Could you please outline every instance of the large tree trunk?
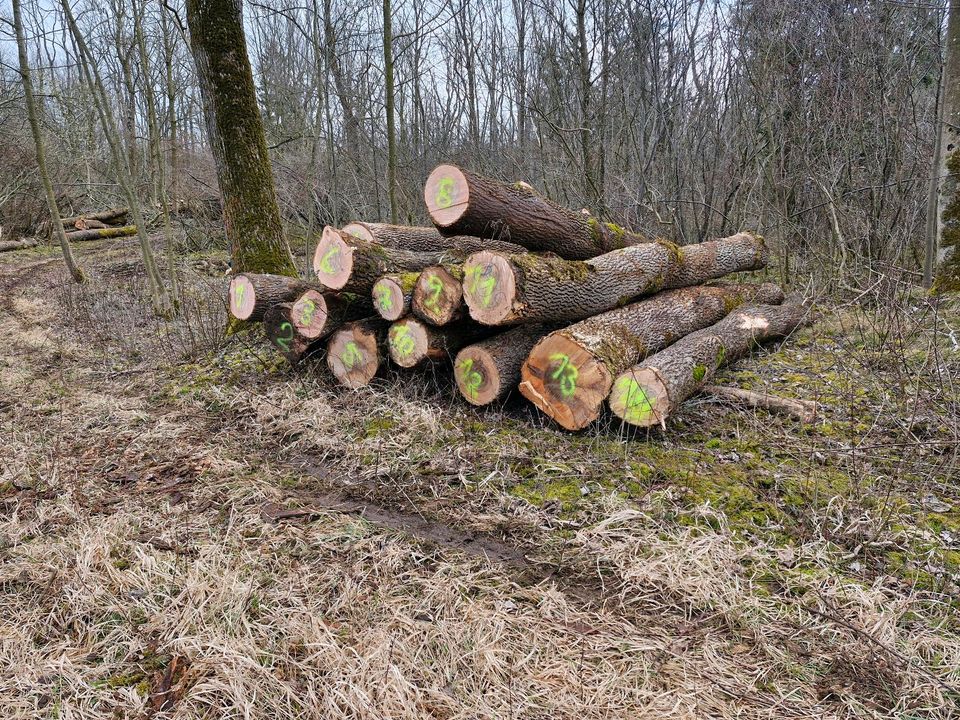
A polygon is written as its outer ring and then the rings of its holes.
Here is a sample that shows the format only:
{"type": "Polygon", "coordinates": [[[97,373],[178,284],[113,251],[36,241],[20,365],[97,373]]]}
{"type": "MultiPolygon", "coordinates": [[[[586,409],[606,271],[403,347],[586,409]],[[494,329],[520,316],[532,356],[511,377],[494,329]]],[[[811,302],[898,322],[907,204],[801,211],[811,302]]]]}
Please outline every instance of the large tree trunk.
{"type": "Polygon", "coordinates": [[[481,406],[504,400],[518,385],[521,375],[521,367],[533,346],[555,325],[532,324],[517,327],[462,349],[454,359],[454,373],[458,389],[465,399],[474,405],[481,406]]]}
{"type": "Polygon", "coordinates": [[[264,274],[245,273],[234,276],[230,281],[229,294],[229,308],[232,315],[239,320],[261,321],[270,307],[284,303],[293,303],[309,290],[320,290],[316,284],[287,276],[264,274]]]}
{"type": "Polygon", "coordinates": [[[393,322],[410,313],[413,293],[418,280],[420,273],[416,272],[403,273],[386,275],[377,280],[372,289],[373,302],[375,311],[384,319],[393,322]]]}
{"type": "Polygon", "coordinates": [[[413,368],[427,361],[440,362],[452,357],[459,349],[489,334],[489,330],[470,324],[457,324],[440,328],[432,327],[414,318],[405,318],[391,324],[388,335],[388,346],[391,358],[398,365],[405,368],[413,368]]]}
{"type": "Polygon", "coordinates": [[[432,172],[425,185],[424,198],[433,221],[444,235],[472,235],[509,241],[535,251],[552,252],[566,259],[585,260],[616,249],[648,242],[647,238],[609,223],[601,222],[588,214],[563,208],[537,194],[525,183],[506,184],[483,177],[451,165],[440,165],[432,172]]]}
{"type": "Polygon", "coordinates": [[[511,253],[525,253],[527,248],[512,243],[470,236],[443,236],[433,227],[404,226],[373,223],[364,223],[354,221],[343,227],[342,231],[360,239],[379,244],[385,247],[422,252],[444,251],[454,248],[468,252],[477,252],[483,250],[490,250],[511,253]]]}
{"type": "Polygon", "coordinates": [[[466,314],[466,308],[464,304],[462,287],[463,271],[460,265],[428,266],[420,274],[413,292],[411,307],[413,314],[434,326],[442,326],[461,318],[466,314]]]}
{"type": "Polygon", "coordinates": [[[378,318],[370,318],[346,324],[332,335],[328,344],[327,353],[328,366],[335,377],[342,385],[353,389],[365,386],[373,379],[381,365],[381,359],[384,355],[384,346],[386,334],[386,324],[378,318]]]}
{"type": "Polygon", "coordinates": [[[745,356],[759,343],[788,336],[809,317],[809,309],[801,304],[779,305],[758,305],[737,310],[710,327],[691,334],[622,373],[615,379],[609,401],[610,409],[626,423],[641,427],[664,425],[667,418],[675,413],[684,401],[699,390],[714,374],[719,367],[745,356]]]}
{"type": "Polygon", "coordinates": [[[72,242],[105,239],[110,239],[135,236],[139,233],[136,225],[116,227],[111,227],[100,229],[93,229],[81,230],[66,233],[66,239],[72,242]]]}
{"type": "Polygon", "coordinates": [[[679,338],[719,321],[733,308],[746,302],[778,303],[783,301],[782,289],[772,284],[712,287],[698,286],[665,292],[622,308],[601,314],[547,335],[533,348],[522,368],[520,392],[567,430],[577,430],[587,426],[599,416],[604,401],[609,394],[615,377],[644,357],[674,342],[679,338]]]}
{"type": "Polygon", "coordinates": [[[597,314],[626,303],[636,297],[666,289],[695,285],[736,272],[760,269],[766,264],[767,254],[763,239],[750,233],[741,233],[728,238],[681,247],[662,241],[616,250],[588,261],[570,261],[548,256],[512,256],[484,251],[470,256],[464,264],[464,298],[474,320],[487,325],[505,325],[528,322],[574,321],[597,314]]]}
{"type": "Polygon", "coordinates": [[[361,294],[370,294],[374,285],[382,276],[397,273],[422,271],[425,267],[451,262],[463,261],[469,253],[456,247],[438,252],[418,252],[389,248],[360,239],[340,230],[326,226],[314,254],[313,267],[318,278],[325,287],[335,290],[344,290],[361,294]]]}
{"type": "Polygon", "coordinates": [[[946,41],[946,63],[943,70],[943,117],[938,129],[941,135],[937,142],[940,149],[939,168],[943,179],[939,200],[939,245],[933,286],[936,291],[949,292],[960,290],[960,2],[953,0],[949,3],[946,41]]]}
{"type": "Polygon", "coordinates": [[[231,244],[234,270],[295,276],[297,271],[288,245],[284,237],[274,189],[273,177],[244,35],[241,0],[187,0],[186,12],[191,38],[191,47],[197,70],[208,134],[216,166],[219,185],[224,198],[224,217],[227,236],[231,244]]]}

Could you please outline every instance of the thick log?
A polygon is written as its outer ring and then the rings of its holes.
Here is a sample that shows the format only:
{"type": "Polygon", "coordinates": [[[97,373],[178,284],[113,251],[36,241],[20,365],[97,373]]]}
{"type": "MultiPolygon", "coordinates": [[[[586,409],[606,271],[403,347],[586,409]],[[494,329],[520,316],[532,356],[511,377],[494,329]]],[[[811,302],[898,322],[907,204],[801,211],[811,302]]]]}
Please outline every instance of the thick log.
{"type": "Polygon", "coordinates": [[[448,265],[446,266],[430,266],[422,271],[413,290],[411,308],[414,315],[434,326],[442,326],[466,316],[466,307],[463,301],[463,292],[462,288],[463,270],[461,265],[448,265]]]}
{"type": "Polygon", "coordinates": [[[69,232],[66,233],[67,240],[72,242],[136,236],[137,232],[137,226],[131,225],[129,226],[115,227],[111,227],[100,229],[92,229],[69,232]]]}
{"type": "Polygon", "coordinates": [[[504,400],[517,386],[521,377],[521,367],[531,349],[553,326],[534,324],[517,327],[461,349],[454,361],[454,373],[458,389],[465,399],[474,405],[481,406],[504,400]]]}
{"type": "Polygon", "coordinates": [[[238,320],[260,321],[271,306],[295,301],[308,290],[319,290],[316,284],[304,281],[293,277],[265,274],[243,273],[235,276],[231,279],[229,289],[229,311],[238,320]]]}
{"type": "Polygon", "coordinates": [[[810,316],[810,310],[801,304],[788,305],[756,305],[736,310],[710,327],[693,333],[618,375],[609,398],[610,409],[626,423],[640,427],[665,426],[666,419],[677,411],[684,401],[698,391],[714,374],[719,367],[745,356],[760,343],[788,336],[810,316]]]}
{"type": "Polygon", "coordinates": [[[434,227],[397,226],[388,224],[364,223],[355,221],[343,227],[343,231],[359,239],[391,248],[420,252],[440,252],[456,248],[467,254],[484,250],[491,250],[509,253],[525,253],[526,248],[513,243],[464,235],[460,236],[444,236],[434,227]]]}
{"type": "Polygon", "coordinates": [[[109,226],[103,222],[95,219],[85,218],[79,218],[73,225],[74,230],[106,229],[109,226]]]}
{"type": "Polygon", "coordinates": [[[699,286],[668,291],[621,308],[604,313],[549,334],[536,344],[523,365],[519,389],[524,396],[568,431],[582,429],[598,417],[617,375],[648,355],[662,349],[682,337],[719,321],[735,307],[750,302],[777,303],[783,301],[783,292],[775,284],[711,287],[699,286]]]}
{"type": "Polygon", "coordinates": [[[370,294],[375,283],[384,275],[420,271],[429,266],[454,261],[462,261],[467,254],[453,249],[436,252],[416,252],[384,247],[358,238],[329,226],[324,229],[313,258],[313,268],[320,282],[326,287],[333,290],[344,290],[366,295],[370,294]]]}
{"type": "Polygon", "coordinates": [[[62,222],[65,228],[73,227],[77,222],[82,220],[93,221],[99,221],[106,224],[115,225],[123,223],[129,214],[129,208],[116,208],[103,211],[62,218],[62,222]]]}
{"type": "Polygon", "coordinates": [[[340,384],[353,389],[365,386],[372,380],[380,368],[386,327],[380,318],[370,318],[348,323],[331,335],[327,350],[327,363],[331,371],[340,384]]]}
{"type": "Polygon", "coordinates": [[[374,285],[372,291],[374,310],[384,319],[392,322],[410,313],[413,291],[420,274],[416,272],[384,275],[374,285]]]}
{"type": "Polygon", "coordinates": [[[441,362],[451,357],[461,348],[489,334],[489,331],[477,326],[465,323],[446,326],[441,328],[432,327],[421,321],[411,318],[404,318],[390,325],[387,343],[391,359],[398,365],[405,368],[412,368],[426,362],[441,362]]]}
{"type": "Polygon", "coordinates": [[[506,325],[527,322],[573,321],[592,316],[624,304],[635,298],[662,290],[695,285],[736,272],[760,269],[767,263],[767,252],[762,238],[750,233],[740,233],[734,236],[700,244],[681,247],[662,241],[616,250],[587,261],[571,261],[554,257],[533,255],[513,256],[485,251],[470,256],[464,264],[464,299],[474,320],[487,325],[506,325]]]}
{"type": "Polygon", "coordinates": [[[12,251],[15,250],[29,248],[36,246],[38,242],[34,239],[30,239],[26,238],[25,239],[9,241],[4,241],[0,242],[0,252],[12,251]]]}
{"type": "Polygon", "coordinates": [[[424,190],[424,198],[433,222],[443,235],[470,235],[512,242],[534,251],[551,252],[568,259],[585,260],[617,249],[648,242],[646,237],[630,232],[610,223],[601,222],[589,215],[563,208],[537,194],[525,183],[507,184],[480,176],[452,165],[439,165],[428,177],[424,190]]]}
{"type": "Polygon", "coordinates": [[[818,406],[816,401],[785,398],[746,389],[714,385],[703,385],[702,392],[718,400],[751,408],[761,408],[770,412],[777,413],[794,417],[806,424],[815,422],[818,414],[818,406]]]}
{"type": "Polygon", "coordinates": [[[322,349],[322,343],[302,335],[297,329],[291,319],[293,305],[289,303],[273,304],[267,309],[263,318],[264,329],[267,337],[281,352],[292,365],[296,366],[306,357],[322,349]]]}

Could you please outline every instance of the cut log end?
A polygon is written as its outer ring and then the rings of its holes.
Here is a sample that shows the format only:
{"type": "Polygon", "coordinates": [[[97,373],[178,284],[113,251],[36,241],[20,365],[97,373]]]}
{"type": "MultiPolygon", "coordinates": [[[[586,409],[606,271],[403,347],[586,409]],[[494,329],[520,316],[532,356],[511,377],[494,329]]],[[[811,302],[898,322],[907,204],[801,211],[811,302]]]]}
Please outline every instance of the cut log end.
{"type": "Polygon", "coordinates": [[[363,223],[353,222],[346,225],[342,229],[342,231],[352,236],[365,241],[376,243],[377,241],[373,234],[363,223]]]}
{"type": "Polygon", "coordinates": [[[300,296],[292,306],[291,319],[299,333],[303,336],[310,339],[320,338],[327,321],[328,313],[325,299],[321,293],[315,290],[308,290],[300,296]]]}
{"type": "Polygon", "coordinates": [[[431,172],[424,186],[424,199],[430,215],[435,225],[439,227],[446,227],[453,224],[462,217],[467,210],[469,202],[469,189],[468,182],[463,172],[455,166],[449,165],[440,165],[431,172]]]}
{"type": "Polygon", "coordinates": [[[327,363],[332,373],[342,385],[354,389],[367,386],[378,371],[380,360],[376,334],[373,330],[359,323],[351,323],[334,333],[328,345],[327,363]]]}
{"type": "Polygon", "coordinates": [[[664,424],[670,406],[668,390],[656,371],[651,368],[634,368],[623,373],[615,379],[608,403],[613,413],[625,423],[639,427],[650,427],[664,424]]]}
{"type": "Polygon", "coordinates": [[[522,368],[520,390],[525,397],[564,428],[570,430],[582,429],[598,418],[604,401],[609,393],[612,379],[608,370],[587,350],[561,334],[551,334],[539,342],[532,350],[522,368]]]}
{"type": "Polygon", "coordinates": [[[460,312],[462,303],[463,293],[461,282],[442,267],[429,267],[422,272],[414,288],[412,304],[417,315],[431,324],[442,326],[454,320],[460,312]]]}
{"type": "Polygon", "coordinates": [[[318,278],[325,287],[335,290],[342,289],[350,279],[353,270],[352,247],[346,243],[337,230],[331,227],[326,226],[314,254],[313,267],[318,278]]]}
{"type": "Polygon", "coordinates": [[[246,320],[250,318],[256,304],[256,293],[253,284],[249,278],[244,275],[237,275],[230,280],[229,296],[230,311],[233,316],[239,320],[246,320]]]}
{"type": "Polygon", "coordinates": [[[501,387],[501,379],[495,361],[484,348],[476,346],[470,346],[462,350],[457,356],[454,363],[454,374],[459,391],[467,401],[477,406],[484,406],[492,402],[500,395],[501,387]]]}
{"type": "Polygon", "coordinates": [[[375,283],[372,291],[374,308],[381,317],[390,321],[398,320],[404,314],[404,296],[403,289],[396,278],[384,277],[375,283]]]}
{"type": "Polygon", "coordinates": [[[394,323],[388,333],[388,347],[392,361],[401,367],[410,368],[416,366],[429,355],[429,337],[426,328],[419,321],[407,318],[394,323]]]}
{"type": "Polygon", "coordinates": [[[514,299],[516,295],[516,279],[510,263],[506,257],[489,251],[482,251],[469,256],[464,264],[463,298],[469,309],[471,317],[479,323],[490,325],[496,325],[507,321],[513,311],[514,299]]]}

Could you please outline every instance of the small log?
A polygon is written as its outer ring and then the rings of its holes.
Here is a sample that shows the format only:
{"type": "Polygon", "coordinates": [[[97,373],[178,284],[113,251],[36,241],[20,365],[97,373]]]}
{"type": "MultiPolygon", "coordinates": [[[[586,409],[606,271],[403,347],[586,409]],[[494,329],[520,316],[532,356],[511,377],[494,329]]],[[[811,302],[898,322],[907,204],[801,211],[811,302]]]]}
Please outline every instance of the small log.
{"type": "Polygon", "coordinates": [[[73,223],[73,228],[77,230],[104,229],[108,227],[104,222],[90,218],[81,218],[73,223]]]}
{"type": "Polygon", "coordinates": [[[353,389],[368,385],[378,371],[382,355],[381,351],[385,334],[385,325],[378,317],[348,323],[331,335],[327,348],[327,365],[340,384],[353,389]]]}
{"type": "Polygon", "coordinates": [[[446,261],[462,261],[466,253],[450,250],[424,253],[388,248],[362,240],[337,229],[326,226],[315,252],[313,260],[313,268],[321,283],[327,288],[334,290],[344,290],[361,294],[370,294],[375,283],[384,275],[422,270],[431,265],[441,264],[446,261]]]}
{"type": "Polygon", "coordinates": [[[0,252],[10,251],[34,247],[38,242],[34,239],[25,238],[20,240],[4,241],[0,242],[0,252]]]}
{"type": "Polygon", "coordinates": [[[414,272],[382,276],[374,285],[372,291],[374,310],[384,319],[392,322],[410,313],[413,291],[420,273],[414,272]]]}
{"type": "Polygon", "coordinates": [[[314,289],[309,289],[297,298],[291,307],[290,318],[299,334],[311,340],[319,340],[327,337],[346,323],[369,316],[372,308],[369,300],[356,295],[329,293],[325,295],[314,289]]]}
{"type": "Polygon", "coordinates": [[[794,417],[806,424],[815,423],[819,410],[816,401],[785,398],[750,390],[714,385],[704,385],[702,392],[718,400],[754,408],[761,408],[768,411],[794,417]]]}
{"type": "Polygon", "coordinates": [[[359,239],[385,247],[420,252],[440,252],[456,248],[468,254],[486,249],[509,253],[523,253],[527,250],[518,244],[469,236],[444,236],[434,227],[420,227],[358,222],[354,221],[343,227],[343,231],[359,239]]]}
{"type": "Polygon", "coordinates": [[[551,326],[538,324],[517,327],[461,349],[454,361],[454,374],[458,389],[467,401],[477,406],[482,406],[504,400],[518,385],[521,375],[521,367],[532,347],[550,330],[551,326]]]}
{"type": "Polygon", "coordinates": [[[75,231],[66,233],[67,240],[71,242],[128,237],[137,235],[137,228],[134,224],[129,226],[113,227],[75,231]]]}
{"type": "Polygon", "coordinates": [[[783,300],[783,291],[773,284],[711,287],[699,286],[668,291],[618,309],[604,313],[549,334],[536,344],[522,367],[520,389],[521,393],[566,430],[581,430],[598,418],[617,375],[642,359],[688,334],[709,326],[723,318],[734,308],[748,302],[777,303],[783,300]]]}
{"type": "Polygon", "coordinates": [[[443,326],[466,315],[466,307],[463,301],[462,279],[463,275],[462,266],[456,265],[426,267],[421,273],[413,291],[411,309],[416,316],[435,326],[443,326]]]}
{"type": "Polygon", "coordinates": [[[281,352],[292,365],[296,366],[305,358],[322,348],[322,344],[310,338],[304,336],[299,332],[291,319],[292,311],[292,303],[282,303],[269,306],[263,317],[264,330],[267,337],[281,352]]]}
{"type": "Polygon", "coordinates": [[[413,318],[404,318],[390,325],[387,343],[391,359],[398,365],[405,368],[412,368],[426,362],[440,362],[452,357],[458,350],[488,334],[483,328],[466,323],[447,326],[441,328],[433,327],[413,318]]]}
{"type": "Polygon", "coordinates": [[[308,290],[318,290],[316,284],[292,277],[266,274],[242,273],[231,278],[229,289],[229,311],[238,320],[260,321],[271,306],[295,301],[308,290]]]}
{"type": "Polygon", "coordinates": [[[691,334],[622,373],[615,379],[609,401],[610,409],[626,423],[640,427],[665,426],[666,419],[676,412],[685,400],[698,391],[720,367],[747,355],[759,343],[788,336],[809,317],[809,309],[802,305],[756,305],[737,310],[711,326],[691,334]]]}
{"type": "Polygon", "coordinates": [[[740,233],[734,236],[700,244],[681,247],[662,241],[616,250],[587,261],[570,261],[555,257],[534,255],[512,256],[486,251],[471,255],[464,264],[464,298],[473,319],[486,325],[506,325],[528,322],[573,321],[592,316],[624,304],[637,297],[666,289],[696,285],[731,273],[760,269],[767,263],[767,252],[762,238],[750,233],[740,233]]]}
{"type": "Polygon", "coordinates": [[[480,176],[452,165],[439,165],[428,177],[424,190],[424,199],[433,222],[443,235],[470,235],[512,242],[534,251],[554,253],[566,259],[584,260],[618,249],[647,242],[647,238],[609,223],[603,223],[590,216],[561,207],[534,192],[526,183],[507,184],[480,176]]]}

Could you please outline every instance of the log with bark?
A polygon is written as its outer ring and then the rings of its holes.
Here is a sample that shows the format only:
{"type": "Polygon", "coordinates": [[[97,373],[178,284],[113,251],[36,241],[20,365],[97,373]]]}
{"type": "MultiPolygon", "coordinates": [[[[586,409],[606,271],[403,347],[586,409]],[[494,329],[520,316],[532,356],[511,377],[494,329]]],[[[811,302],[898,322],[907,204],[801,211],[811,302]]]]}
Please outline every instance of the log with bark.
{"type": "Polygon", "coordinates": [[[466,307],[463,301],[462,281],[463,277],[462,265],[428,266],[421,272],[413,291],[411,306],[413,314],[434,326],[442,326],[466,316],[466,307]]]}
{"type": "Polygon", "coordinates": [[[568,431],[582,429],[599,417],[604,400],[608,397],[616,376],[642,359],[688,334],[709,326],[721,319],[734,308],[745,303],[777,303],[783,301],[783,292],[775,284],[754,285],[698,286],[667,291],[624,307],[604,313],[549,334],[536,344],[523,365],[519,389],[524,396],[568,431]]]}
{"type": "Polygon", "coordinates": [[[521,375],[521,367],[533,346],[555,326],[532,324],[517,327],[461,349],[454,361],[454,374],[458,389],[465,399],[474,405],[481,406],[504,400],[518,385],[521,375]]]}
{"type": "Polygon", "coordinates": [[[527,250],[518,244],[470,236],[444,236],[434,227],[403,226],[375,223],[355,222],[350,223],[342,228],[343,232],[365,241],[386,247],[419,252],[440,252],[454,248],[466,253],[477,252],[485,249],[511,253],[523,253],[527,250]]]}
{"type": "Polygon", "coordinates": [[[719,401],[745,406],[751,408],[761,408],[770,412],[791,416],[807,424],[815,422],[818,414],[818,405],[816,401],[785,398],[751,390],[714,385],[705,385],[702,389],[703,393],[719,401]]]}
{"type": "Polygon", "coordinates": [[[429,266],[450,262],[462,261],[468,253],[454,248],[442,251],[426,252],[417,252],[384,247],[355,237],[329,226],[324,229],[313,258],[313,268],[320,282],[326,287],[333,290],[344,290],[361,294],[370,294],[375,283],[384,275],[406,272],[418,272],[429,266]]]}
{"type": "Polygon", "coordinates": [[[125,207],[121,208],[116,208],[103,211],[62,218],[62,222],[65,228],[74,227],[78,221],[98,221],[110,225],[122,225],[129,214],[129,209],[125,207]]]}
{"type": "Polygon", "coordinates": [[[451,357],[463,347],[489,334],[489,330],[472,324],[463,323],[439,327],[432,327],[419,320],[407,317],[395,322],[389,328],[387,343],[391,359],[398,365],[405,368],[412,368],[426,362],[441,362],[451,357]]]}
{"type": "Polygon", "coordinates": [[[424,198],[433,222],[443,235],[470,235],[512,242],[534,251],[552,252],[566,259],[585,260],[617,249],[648,242],[648,238],[625,230],[613,224],[601,222],[589,215],[563,208],[537,194],[525,183],[506,184],[451,165],[439,165],[428,177],[424,190],[424,198]]]}
{"type": "Polygon", "coordinates": [[[281,303],[268,306],[263,318],[264,331],[267,337],[281,352],[292,365],[298,365],[304,358],[317,352],[322,349],[322,343],[301,334],[291,319],[293,311],[292,303],[281,303]]]}
{"type": "Polygon", "coordinates": [[[123,237],[131,237],[137,235],[137,226],[133,225],[118,227],[110,227],[99,229],[80,230],[66,233],[67,240],[72,242],[105,239],[111,239],[123,237]]]}
{"type": "Polygon", "coordinates": [[[229,309],[231,314],[239,320],[260,321],[271,306],[283,303],[292,303],[309,290],[321,291],[316,283],[307,282],[297,278],[279,275],[247,273],[234,275],[229,284],[229,309]]]}
{"type": "Polygon", "coordinates": [[[95,219],[85,218],[81,218],[72,224],[73,229],[78,230],[83,230],[104,229],[109,226],[105,223],[95,219]]]}
{"type": "Polygon", "coordinates": [[[370,383],[380,367],[387,326],[380,318],[369,318],[348,323],[331,335],[327,348],[327,363],[332,373],[340,384],[353,389],[365,386],[370,383]]]}
{"type": "Polygon", "coordinates": [[[693,333],[619,374],[614,381],[609,403],[611,410],[626,423],[640,427],[665,426],[666,419],[675,413],[685,400],[698,391],[714,374],[719,367],[745,356],[760,343],[788,336],[810,316],[810,309],[800,304],[786,305],[756,305],[735,310],[714,325],[693,333]]]}
{"type": "Polygon", "coordinates": [[[15,250],[29,248],[36,246],[37,242],[35,239],[25,238],[20,240],[4,241],[0,242],[0,252],[12,251],[15,250]]]}
{"type": "Polygon", "coordinates": [[[419,272],[411,272],[382,276],[374,285],[372,291],[374,310],[384,319],[392,322],[410,313],[413,291],[419,277],[419,272]]]}
{"type": "Polygon", "coordinates": [[[760,269],[767,263],[767,252],[762,238],[750,233],[740,233],[734,236],[700,244],[681,247],[662,241],[616,250],[587,261],[573,261],[547,256],[527,255],[513,256],[485,251],[471,255],[464,264],[464,299],[473,318],[480,323],[491,325],[506,325],[529,322],[574,321],[594,315],[624,304],[637,297],[668,289],[695,285],[736,272],[760,269]]]}
{"type": "Polygon", "coordinates": [[[315,289],[309,289],[301,295],[292,303],[289,318],[300,335],[311,340],[316,340],[325,338],[348,322],[368,317],[372,311],[372,304],[369,298],[350,294],[328,293],[324,295],[315,289]]]}

